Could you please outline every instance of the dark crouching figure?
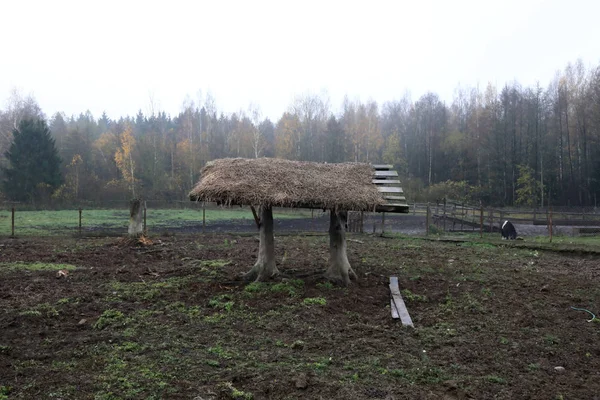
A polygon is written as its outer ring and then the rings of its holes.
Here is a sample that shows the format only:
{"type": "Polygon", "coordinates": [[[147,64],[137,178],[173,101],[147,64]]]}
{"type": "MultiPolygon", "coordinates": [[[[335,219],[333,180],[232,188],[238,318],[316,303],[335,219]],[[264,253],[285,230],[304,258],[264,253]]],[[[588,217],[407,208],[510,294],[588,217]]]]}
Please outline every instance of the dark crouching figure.
{"type": "Polygon", "coordinates": [[[502,239],[512,240],[516,240],[517,238],[517,234],[514,225],[508,220],[503,223],[501,231],[502,237],[502,239]]]}

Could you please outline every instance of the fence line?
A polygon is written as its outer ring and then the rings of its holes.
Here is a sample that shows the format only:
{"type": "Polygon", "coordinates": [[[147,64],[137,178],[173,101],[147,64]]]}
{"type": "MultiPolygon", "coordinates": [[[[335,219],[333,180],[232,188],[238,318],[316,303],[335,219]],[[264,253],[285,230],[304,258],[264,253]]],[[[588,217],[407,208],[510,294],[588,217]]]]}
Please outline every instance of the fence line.
{"type": "MultiPolygon", "coordinates": [[[[408,214],[395,215],[388,213],[348,212],[347,230],[351,233],[373,233],[402,232],[407,220],[415,226],[420,225],[408,233],[418,235],[468,233],[479,234],[500,232],[502,224],[507,219],[518,225],[524,230],[523,226],[538,226],[537,233],[551,237],[555,233],[566,233],[575,235],[600,234],[600,214],[556,211],[552,208],[544,209],[520,210],[477,207],[461,203],[412,203],[408,214]],[[568,228],[555,229],[564,226],[568,228]]],[[[22,211],[13,205],[8,214],[0,209],[0,236],[13,236],[21,234],[44,235],[76,234],[82,236],[86,234],[125,233],[129,215],[127,207],[109,210],[89,209],[82,207],[72,210],[61,210],[59,215],[49,211],[41,217],[23,217],[22,211]]],[[[207,221],[207,210],[212,213],[218,210],[237,210],[238,207],[228,208],[196,202],[184,202],[191,214],[173,209],[148,208],[153,200],[145,200],[144,205],[144,232],[153,231],[203,232],[219,230],[223,232],[252,231],[253,225],[250,213],[233,213],[207,221]],[[172,217],[167,210],[173,210],[172,217]]],[[[280,228],[289,231],[327,231],[329,221],[320,210],[305,210],[275,207],[274,212],[288,216],[279,220],[280,228]],[[285,220],[294,221],[286,224],[285,220]]]]}

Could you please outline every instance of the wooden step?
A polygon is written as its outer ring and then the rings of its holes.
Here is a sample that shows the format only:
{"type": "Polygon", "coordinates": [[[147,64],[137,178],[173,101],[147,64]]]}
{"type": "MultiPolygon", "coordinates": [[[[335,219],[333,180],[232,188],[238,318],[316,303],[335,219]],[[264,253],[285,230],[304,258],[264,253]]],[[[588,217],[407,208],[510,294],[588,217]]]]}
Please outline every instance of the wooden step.
{"type": "Polygon", "coordinates": [[[380,193],[403,193],[403,189],[400,187],[386,187],[378,186],[377,188],[380,193]]]}
{"type": "Polygon", "coordinates": [[[398,184],[402,183],[398,180],[386,179],[373,179],[372,182],[374,184],[398,184]]]}
{"type": "Polygon", "coordinates": [[[371,166],[376,170],[390,170],[394,168],[394,166],[393,165],[383,164],[376,164],[371,166]]]}
{"type": "Polygon", "coordinates": [[[397,177],[398,175],[397,171],[375,171],[374,175],[377,177],[397,177]]]}
{"type": "Polygon", "coordinates": [[[406,197],[404,196],[384,196],[384,199],[389,200],[402,201],[406,201],[406,197]]]}

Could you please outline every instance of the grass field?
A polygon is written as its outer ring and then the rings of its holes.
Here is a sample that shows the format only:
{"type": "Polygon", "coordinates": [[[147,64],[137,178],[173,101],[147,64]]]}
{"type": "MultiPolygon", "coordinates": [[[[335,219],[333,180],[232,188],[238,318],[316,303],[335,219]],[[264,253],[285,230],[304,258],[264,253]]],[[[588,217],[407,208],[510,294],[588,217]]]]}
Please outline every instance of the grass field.
{"type": "Polygon", "coordinates": [[[256,260],[257,242],[253,236],[210,234],[152,237],[154,244],[135,248],[120,238],[91,238],[49,237],[0,240],[0,399],[224,399],[592,399],[600,393],[600,322],[572,306],[600,313],[600,261],[597,255],[558,252],[521,247],[519,242],[488,243],[463,237],[461,242],[446,242],[398,236],[385,238],[362,235],[347,243],[349,260],[360,278],[348,288],[338,288],[321,279],[328,260],[328,236],[281,236],[276,238],[276,260],[284,276],[270,283],[245,283],[239,278],[256,260]],[[408,330],[391,318],[388,282],[391,275],[398,275],[400,288],[416,328],[408,330]],[[68,277],[57,278],[57,270],[68,270],[68,277]]]}
{"type": "MultiPolygon", "coordinates": [[[[59,211],[17,211],[15,215],[15,234],[19,236],[28,236],[32,235],[43,236],[48,235],[71,234],[77,232],[79,221],[78,210],[61,210],[59,211]]],[[[202,225],[202,209],[147,209],[147,224],[150,231],[171,227],[179,227],[187,225],[202,225]]],[[[129,211],[125,209],[97,209],[95,210],[82,210],[82,228],[84,232],[92,230],[96,231],[121,229],[126,234],[129,218],[129,211]]],[[[207,223],[218,221],[237,220],[254,220],[250,208],[234,208],[230,209],[212,208],[206,210],[206,219],[207,223]]],[[[0,213],[0,236],[6,236],[11,234],[11,212],[3,209],[0,213]]],[[[303,210],[290,212],[285,210],[274,213],[274,218],[280,219],[310,217],[310,211],[303,210]]]]}

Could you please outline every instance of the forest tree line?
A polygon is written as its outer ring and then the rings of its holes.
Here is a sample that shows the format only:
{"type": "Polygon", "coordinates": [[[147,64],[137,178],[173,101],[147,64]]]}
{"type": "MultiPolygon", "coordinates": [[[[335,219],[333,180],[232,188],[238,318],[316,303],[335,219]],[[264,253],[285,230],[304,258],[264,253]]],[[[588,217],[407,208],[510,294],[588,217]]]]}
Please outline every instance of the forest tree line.
{"type": "MultiPolygon", "coordinates": [[[[96,118],[88,111],[72,117],[59,112],[47,118],[34,98],[13,93],[0,115],[0,178],[6,180],[6,170],[10,165],[8,154],[15,130],[23,119],[46,119],[61,161],[62,182],[55,187],[40,188],[34,195],[37,202],[69,205],[86,201],[101,202],[139,197],[157,200],[186,200],[188,192],[199,179],[201,168],[210,160],[227,157],[270,157],[323,162],[361,162],[393,164],[400,173],[408,200],[424,201],[443,196],[461,200],[499,206],[513,205],[538,206],[551,202],[555,205],[594,206],[600,187],[600,66],[587,68],[579,61],[568,65],[546,86],[523,87],[517,81],[499,88],[489,84],[484,88],[458,88],[450,105],[433,93],[428,93],[413,101],[408,95],[386,103],[345,99],[338,114],[332,112],[328,99],[315,95],[298,96],[277,121],[262,118],[259,106],[251,105],[248,110],[227,114],[218,110],[213,97],[207,96],[197,102],[186,100],[179,114],[172,116],[157,110],[112,120],[106,113],[96,118]]],[[[0,197],[10,201],[13,196],[5,192],[0,197]]]]}

